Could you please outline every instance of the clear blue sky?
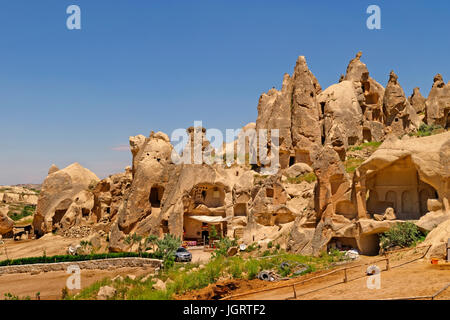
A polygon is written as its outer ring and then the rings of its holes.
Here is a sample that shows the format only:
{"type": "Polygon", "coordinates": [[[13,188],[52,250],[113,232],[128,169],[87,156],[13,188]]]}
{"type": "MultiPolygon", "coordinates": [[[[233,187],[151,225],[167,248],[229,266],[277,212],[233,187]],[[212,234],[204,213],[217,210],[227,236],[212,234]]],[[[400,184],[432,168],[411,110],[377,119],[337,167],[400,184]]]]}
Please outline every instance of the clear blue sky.
{"type": "Polygon", "coordinates": [[[297,56],[303,55],[323,88],[335,83],[357,51],[363,50],[363,59],[375,79],[386,86],[389,70],[394,69],[407,95],[417,85],[427,97],[435,73],[441,72],[447,82],[450,78],[450,1],[309,1],[161,0],[108,1],[104,0],[68,1],[64,0],[0,1],[0,184],[41,183],[53,162],[61,168],[76,161],[103,177],[123,170],[131,159],[129,151],[121,151],[131,135],[141,134],[148,135],[151,130],[171,133],[174,129],[192,126],[194,120],[202,120],[206,128],[237,128],[256,120],[258,97],[273,86],[279,88],[285,72],[292,73],[297,56]],[[80,5],[82,12],[82,30],[69,31],[66,27],[66,8],[72,4],[80,5]],[[367,30],[366,25],[366,8],[371,4],[379,4],[382,15],[382,30],[367,30]]]}

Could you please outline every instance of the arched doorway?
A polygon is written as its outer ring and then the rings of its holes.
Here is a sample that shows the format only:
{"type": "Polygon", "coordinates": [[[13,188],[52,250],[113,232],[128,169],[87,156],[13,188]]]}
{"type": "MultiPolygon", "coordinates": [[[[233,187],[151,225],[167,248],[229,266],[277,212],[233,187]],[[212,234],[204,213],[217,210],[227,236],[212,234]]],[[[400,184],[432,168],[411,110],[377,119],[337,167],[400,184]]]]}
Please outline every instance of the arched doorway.
{"type": "Polygon", "coordinates": [[[160,208],[161,206],[161,201],[163,197],[164,191],[164,187],[157,185],[153,185],[150,191],[149,200],[150,203],[152,208],[160,208]]]}
{"type": "Polygon", "coordinates": [[[397,201],[397,197],[395,191],[389,191],[386,193],[385,200],[393,209],[394,207],[395,212],[398,212],[397,201]]]}

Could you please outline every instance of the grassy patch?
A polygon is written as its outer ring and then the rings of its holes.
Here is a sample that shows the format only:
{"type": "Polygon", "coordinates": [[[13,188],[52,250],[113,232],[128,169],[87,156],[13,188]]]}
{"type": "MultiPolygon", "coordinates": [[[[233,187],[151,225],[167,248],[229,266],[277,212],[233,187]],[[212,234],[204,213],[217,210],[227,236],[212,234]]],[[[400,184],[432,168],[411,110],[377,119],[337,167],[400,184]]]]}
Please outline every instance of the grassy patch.
{"type": "Polygon", "coordinates": [[[287,178],[287,182],[293,184],[299,184],[304,181],[311,183],[317,180],[317,179],[316,175],[312,172],[305,174],[294,177],[287,178]]]}
{"type": "Polygon", "coordinates": [[[439,125],[433,125],[421,124],[417,132],[411,134],[409,135],[414,136],[421,137],[428,136],[444,132],[444,128],[443,128],[439,125]]]}
{"type": "Polygon", "coordinates": [[[345,168],[347,173],[353,173],[364,161],[364,159],[355,157],[350,157],[344,162],[345,168]]]}
{"type": "MultiPolygon", "coordinates": [[[[22,208],[20,212],[12,211],[9,212],[8,215],[12,220],[16,221],[20,220],[25,217],[32,216],[34,213],[36,208],[34,207],[36,206],[27,205],[22,208]]],[[[16,208],[16,210],[19,209],[20,211],[20,208],[16,208]]]]}
{"type": "Polygon", "coordinates": [[[383,142],[372,141],[371,142],[367,142],[359,145],[358,146],[354,146],[349,149],[350,151],[354,151],[366,149],[366,148],[373,149],[373,150],[378,148],[382,143],[383,142]]]}
{"type": "Polygon", "coordinates": [[[142,278],[138,278],[134,280],[126,279],[123,281],[113,281],[105,279],[90,286],[82,290],[80,294],[68,298],[73,299],[94,299],[101,286],[110,285],[116,287],[117,293],[114,299],[142,300],[166,300],[171,299],[176,295],[180,295],[190,291],[200,289],[218,281],[222,277],[238,279],[255,279],[260,271],[265,270],[275,270],[283,276],[293,276],[292,271],[281,267],[281,262],[289,262],[291,266],[297,263],[305,264],[307,268],[302,274],[308,273],[313,271],[330,267],[333,262],[340,261],[342,257],[333,253],[331,254],[324,253],[318,257],[314,257],[283,253],[275,257],[261,258],[253,258],[245,259],[239,256],[229,257],[218,255],[207,263],[200,270],[197,264],[177,264],[172,268],[168,270],[163,270],[157,277],[163,281],[171,280],[170,283],[166,283],[166,290],[156,290],[152,288],[156,280],[149,278],[146,282],[141,282],[142,278]],[[193,268],[197,268],[194,272],[193,268]]]}

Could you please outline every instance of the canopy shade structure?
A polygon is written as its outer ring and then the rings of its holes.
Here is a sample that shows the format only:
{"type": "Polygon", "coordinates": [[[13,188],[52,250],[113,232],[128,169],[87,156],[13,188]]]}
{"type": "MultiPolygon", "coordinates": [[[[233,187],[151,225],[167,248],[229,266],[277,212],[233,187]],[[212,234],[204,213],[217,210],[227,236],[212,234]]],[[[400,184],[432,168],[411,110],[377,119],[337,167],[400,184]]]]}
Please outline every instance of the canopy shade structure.
{"type": "Polygon", "coordinates": [[[210,224],[219,224],[222,222],[228,221],[228,219],[220,216],[190,216],[188,217],[198,221],[210,224]]]}

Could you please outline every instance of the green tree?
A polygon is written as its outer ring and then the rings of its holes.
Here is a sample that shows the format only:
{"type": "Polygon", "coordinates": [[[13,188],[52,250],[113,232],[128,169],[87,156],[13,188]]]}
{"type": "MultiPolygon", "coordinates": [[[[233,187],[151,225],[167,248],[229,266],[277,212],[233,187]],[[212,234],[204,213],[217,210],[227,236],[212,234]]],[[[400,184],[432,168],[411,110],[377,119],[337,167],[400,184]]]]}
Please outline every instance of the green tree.
{"type": "MultiPolygon", "coordinates": [[[[143,237],[134,233],[128,236],[124,239],[124,243],[125,243],[130,246],[129,252],[130,251],[131,251],[134,244],[139,243],[140,243],[143,237]]],[[[138,249],[140,253],[141,251],[141,247],[140,245],[138,249]]]]}
{"type": "Polygon", "coordinates": [[[170,234],[165,234],[163,239],[159,239],[155,241],[157,248],[156,254],[162,258],[164,264],[164,268],[170,268],[174,263],[176,250],[179,248],[182,242],[180,238],[170,234]]]}

